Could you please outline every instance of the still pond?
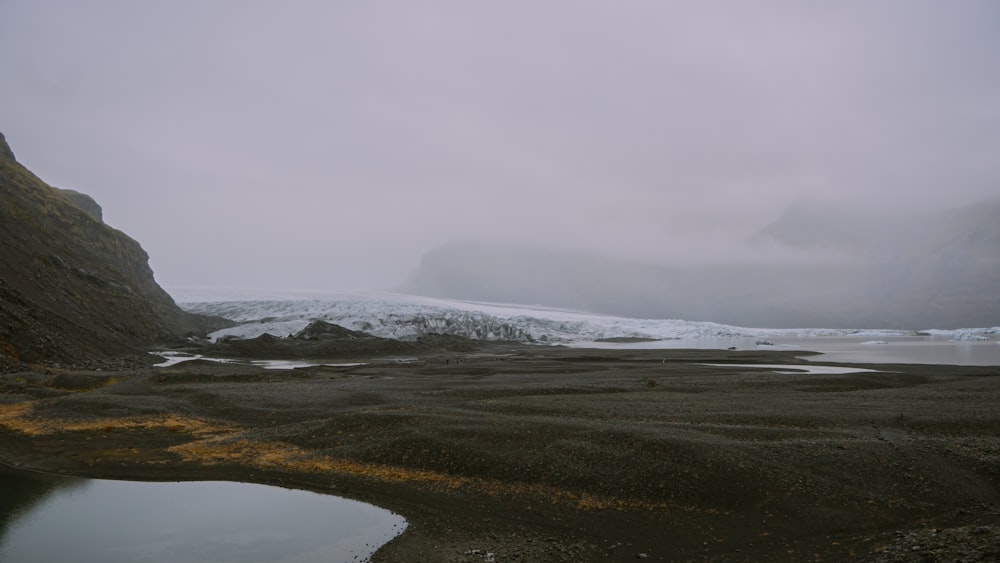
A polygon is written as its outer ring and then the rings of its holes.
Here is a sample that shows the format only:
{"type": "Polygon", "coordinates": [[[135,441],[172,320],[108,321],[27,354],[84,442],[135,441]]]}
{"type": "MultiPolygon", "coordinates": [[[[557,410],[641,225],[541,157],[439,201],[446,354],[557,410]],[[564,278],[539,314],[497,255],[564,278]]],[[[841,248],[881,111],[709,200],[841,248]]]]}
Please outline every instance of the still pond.
{"type": "Polygon", "coordinates": [[[0,562],[15,563],[72,561],[82,563],[191,561],[206,562],[277,562],[294,563],[366,561],[376,549],[406,529],[405,520],[396,514],[364,503],[310,492],[261,485],[229,482],[155,482],[121,481],[73,478],[25,472],[0,466],[0,562]]]}

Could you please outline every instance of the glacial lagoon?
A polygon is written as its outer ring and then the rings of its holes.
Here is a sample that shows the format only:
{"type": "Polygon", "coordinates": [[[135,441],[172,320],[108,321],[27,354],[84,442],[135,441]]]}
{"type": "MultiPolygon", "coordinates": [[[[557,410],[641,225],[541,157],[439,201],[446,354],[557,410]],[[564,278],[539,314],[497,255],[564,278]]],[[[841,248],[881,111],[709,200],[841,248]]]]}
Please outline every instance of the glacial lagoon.
{"type": "Polygon", "coordinates": [[[368,560],[372,553],[407,527],[403,517],[368,504],[317,493],[253,484],[212,481],[188,482],[143,482],[73,478],[20,471],[0,466],[0,560],[9,563],[50,563],[57,560],[84,563],[192,561],[223,563],[234,562],[355,562],[368,560]]]}
{"type": "Polygon", "coordinates": [[[900,336],[867,335],[863,336],[847,336],[769,337],[765,339],[745,337],[693,338],[654,340],[633,343],[575,342],[571,346],[585,348],[630,349],[712,349],[765,350],[818,352],[818,355],[802,355],[805,359],[815,362],[886,364],[988,365],[1000,365],[1000,342],[993,340],[963,340],[959,341],[937,336],[900,336]]]}

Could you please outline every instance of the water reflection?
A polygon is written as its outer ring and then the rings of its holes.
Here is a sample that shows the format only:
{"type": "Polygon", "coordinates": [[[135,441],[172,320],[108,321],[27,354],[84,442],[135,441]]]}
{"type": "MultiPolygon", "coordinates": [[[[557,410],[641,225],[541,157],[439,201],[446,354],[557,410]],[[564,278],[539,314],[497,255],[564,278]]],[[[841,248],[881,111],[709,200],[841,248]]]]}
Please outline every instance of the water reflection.
{"type": "Polygon", "coordinates": [[[88,480],[41,474],[30,474],[25,472],[17,471],[0,466],[0,560],[5,560],[3,546],[9,530],[18,520],[24,517],[37,505],[43,502],[54,492],[60,490],[69,490],[73,488],[84,486],[88,480]]]}
{"type": "Polygon", "coordinates": [[[152,354],[160,356],[165,360],[153,366],[161,368],[170,367],[180,363],[192,360],[202,360],[216,363],[242,365],[251,365],[272,370],[288,370],[306,367],[324,366],[329,367],[354,367],[366,364],[358,362],[336,363],[294,360],[242,360],[230,358],[223,358],[207,357],[200,354],[172,351],[160,351],[152,354]]]}
{"type": "Polygon", "coordinates": [[[361,561],[405,528],[404,518],[370,505],[317,493],[251,484],[224,482],[196,482],[166,483],[73,479],[0,469],[2,535],[0,539],[0,560],[15,563],[65,561],[88,562],[156,562],[165,561],[268,562],[361,561]]]}

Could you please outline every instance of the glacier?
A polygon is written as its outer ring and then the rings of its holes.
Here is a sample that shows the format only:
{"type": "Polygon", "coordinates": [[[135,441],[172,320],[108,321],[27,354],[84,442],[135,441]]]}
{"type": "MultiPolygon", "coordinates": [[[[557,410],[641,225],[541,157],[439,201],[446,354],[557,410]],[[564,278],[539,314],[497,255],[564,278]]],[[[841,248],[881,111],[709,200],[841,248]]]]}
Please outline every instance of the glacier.
{"type": "Polygon", "coordinates": [[[620,317],[538,306],[454,300],[390,293],[274,292],[177,291],[177,303],[189,312],[224,317],[240,324],[209,334],[213,341],[226,337],[251,338],[264,334],[285,337],[296,333],[316,319],[382,337],[412,341],[426,334],[445,334],[490,341],[512,341],[542,343],[577,344],[615,338],[671,340],[752,338],[757,339],[782,338],[845,337],[886,338],[918,335],[960,341],[996,340],[1000,327],[949,330],[931,329],[915,331],[887,329],[759,328],[675,319],[645,319],[620,317]]]}

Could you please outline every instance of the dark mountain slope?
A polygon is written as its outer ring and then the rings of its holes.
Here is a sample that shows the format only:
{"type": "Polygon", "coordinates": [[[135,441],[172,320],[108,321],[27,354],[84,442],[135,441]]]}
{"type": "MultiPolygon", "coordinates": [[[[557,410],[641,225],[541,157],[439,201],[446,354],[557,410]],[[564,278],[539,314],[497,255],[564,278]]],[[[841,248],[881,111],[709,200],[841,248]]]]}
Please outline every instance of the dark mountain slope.
{"type": "Polygon", "coordinates": [[[99,221],[100,208],[86,195],[51,188],[18,163],[8,145],[0,133],[0,366],[37,362],[81,363],[131,354],[152,343],[204,331],[214,321],[186,313],[156,284],[145,252],[135,240],[99,221]],[[73,200],[90,208],[83,210],[73,200]]]}

